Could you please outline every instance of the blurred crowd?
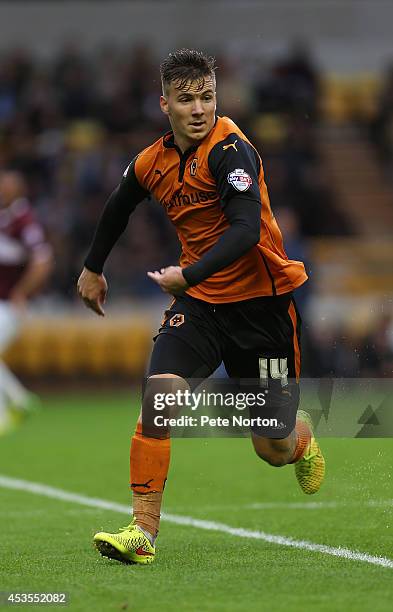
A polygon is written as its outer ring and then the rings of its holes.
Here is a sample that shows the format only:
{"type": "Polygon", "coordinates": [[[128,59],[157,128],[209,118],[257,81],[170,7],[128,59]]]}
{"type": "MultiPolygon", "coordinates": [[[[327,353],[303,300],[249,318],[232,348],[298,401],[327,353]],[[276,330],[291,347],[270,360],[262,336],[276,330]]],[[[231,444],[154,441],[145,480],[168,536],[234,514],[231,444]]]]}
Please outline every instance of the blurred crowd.
{"type": "MultiPolygon", "coordinates": [[[[116,186],[129,162],[138,152],[170,129],[166,118],[160,111],[159,59],[149,46],[138,45],[124,50],[109,45],[88,56],[71,43],[48,61],[33,57],[28,51],[16,48],[0,55],[0,167],[20,170],[27,180],[29,198],[46,229],[55,254],[56,268],[47,291],[53,299],[72,301],[76,299],[75,286],[96,223],[107,197],[116,186]]],[[[353,231],[348,222],[335,207],[333,194],[318,151],[319,96],[321,75],[308,51],[297,44],[287,54],[269,65],[254,62],[245,68],[243,63],[224,54],[217,54],[218,114],[230,116],[244,131],[262,154],[273,209],[283,226],[288,256],[308,260],[305,237],[348,234],[353,231]]],[[[151,199],[137,207],[129,227],[108,261],[106,271],[110,279],[111,296],[146,297],[157,295],[158,289],[146,276],[146,271],[177,262],[179,247],[175,234],[160,207],[151,199]]],[[[392,160],[392,137],[387,143],[385,131],[386,121],[392,122],[393,71],[381,103],[380,115],[374,127],[374,135],[382,154],[392,160]]],[[[366,370],[376,359],[372,339],[364,338],[362,352],[353,371],[366,370]],[[362,358],[366,366],[359,366],[362,358]]],[[[329,355],[320,353],[308,338],[319,372],[333,373],[340,368],[329,355]]],[[[308,289],[298,299],[306,304],[308,289]]]]}
{"type": "MultiPolygon", "coordinates": [[[[50,289],[63,298],[72,299],[74,282],[91,239],[94,226],[107,197],[117,184],[130,160],[142,149],[169,129],[166,117],[161,112],[158,104],[160,95],[159,62],[149,47],[139,46],[128,49],[104,48],[92,56],[85,56],[71,44],[49,62],[40,61],[19,48],[0,56],[0,166],[21,170],[28,180],[30,198],[47,230],[55,250],[57,266],[50,289]]],[[[345,224],[334,211],[329,186],[318,156],[315,127],[318,110],[318,72],[305,51],[300,48],[271,66],[255,66],[252,74],[246,73],[235,62],[224,55],[217,57],[218,113],[229,116],[240,125],[262,153],[274,210],[285,208],[294,215],[301,235],[336,234],[347,230],[345,224]],[[312,214],[317,200],[320,206],[318,215],[312,214]]],[[[131,226],[108,263],[113,294],[148,294],[157,290],[146,278],[145,270],[176,261],[178,250],[176,238],[159,207],[152,202],[140,206],[133,218],[131,226]],[[128,261],[127,267],[118,263],[128,261]]]]}
{"type": "Polygon", "coordinates": [[[380,93],[377,111],[370,124],[370,136],[375,145],[380,161],[386,172],[386,176],[393,186],[393,183],[393,113],[393,63],[391,63],[385,72],[382,89],[380,93]]]}

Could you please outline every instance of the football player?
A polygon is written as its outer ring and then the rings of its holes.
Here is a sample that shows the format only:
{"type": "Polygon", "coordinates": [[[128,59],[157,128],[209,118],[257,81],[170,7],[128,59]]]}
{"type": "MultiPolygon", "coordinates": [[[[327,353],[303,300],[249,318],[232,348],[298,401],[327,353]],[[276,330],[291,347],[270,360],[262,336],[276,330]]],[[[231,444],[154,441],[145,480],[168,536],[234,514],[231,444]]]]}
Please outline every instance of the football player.
{"type": "MultiPolygon", "coordinates": [[[[23,320],[29,298],[41,288],[48,278],[53,265],[52,250],[45,238],[43,229],[37,220],[30,203],[26,196],[26,186],[22,175],[15,171],[5,170],[0,173],[0,352],[3,353],[17,335],[23,320]]],[[[34,401],[33,397],[0,358],[0,433],[6,432],[25,415],[34,401]]]]}
{"type": "Polygon", "coordinates": [[[95,546],[102,555],[125,562],[148,564],[154,560],[162,497],[169,467],[170,451],[169,429],[152,427],[149,419],[157,390],[175,391],[188,389],[188,379],[208,377],[223,362],[230,377],[262,380],[275,389],[276,407],[283,407],[286,417],[278,434],[274,435],[257,426],[252,428],[251,437],[257,455],[272,466],[294,464],[296,476],[303,491],[309,494],[318,491],[324,476],[324,459],[313,433],[310,417],[298,409],[300,365],[300,321],[292,292],[307,280],[303,262],[289,260],[284,249],[281,233],[271,209],[260,156],[241,129],[230,119],[216,115],[216,83],[214,59],[194,50],[182,49],[168,55],[161,66],[162,94],[160,101],[161,110],[169,119],[171,130],[133,159],[125,171],[123,179],[107,201],[78,282],[78,291],[87,306],[102,316],[107,289],[103,266],[112,248],[127,225],[130,213],[151,193],[165,210],[176,229],[182,249],[179,265],[148,272],[149,277],[174,298],[165,315],[154,345],[143,395],[142,410],[131,444],[130,466],[133,497],[133,521],[117,534],[101,532],[94,536],[95,546]]]}

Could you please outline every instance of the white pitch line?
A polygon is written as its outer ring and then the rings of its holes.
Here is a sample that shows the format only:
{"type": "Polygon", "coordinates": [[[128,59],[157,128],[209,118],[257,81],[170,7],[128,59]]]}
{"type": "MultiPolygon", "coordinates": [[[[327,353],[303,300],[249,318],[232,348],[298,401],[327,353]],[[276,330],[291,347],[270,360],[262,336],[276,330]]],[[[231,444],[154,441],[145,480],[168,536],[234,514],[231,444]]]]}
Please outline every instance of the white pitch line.
{"type": "Polygon", "coordinates": [[[341,508],[354,506],[359,507],[393,507],[393,500],[387,499],[389,500],[368,500],[357,503],[333,501],[309,502],[258,502],[242,506],[246,509],[292,509],[311,510],[318,509],[341,508]]]}
{"type": "MultiPolygon", "coordinates": [[[[366,500],[368,501],[351,502],[329,501],[286,502],[257,502],[246,504],[240,504],[236,505],[230,504],[199,505],[197,510],[208,512],[224,511],[231,512],[237,510],[273,510],[277,509],[294,510],[314,510],[337,509],[356,507],[357,508],[365,508],[369,507],[376,508],[393,508],[393,500],[366,500]]],[[[179,510],[178,505],[176,510],[179,510]]]]}
{"type": "MultiPolygon", "coordinates": [[[[349,560],[365,562],[382,567],[393,569],[393,560],[388,558],[376,556],[340,547],[334,547],[318,544],[303,540],[298,540],[288,537],[270,534],[264,532],[232,527],[222,523],[191,518],[193,517],[162,513],[162,519],[168,522],[184,526],[189,526],[204,530],[222,532],[237,537],[259,540],[274,544],[321,553],[349,560]]],[[[77,494],[41,484],[0,475],[0,488],[19,490],[81,505],[130,514],[130,507],[126,505],[77,494]]]]}
{"type": "Polygon", "coordinates": [[[246,505],[244,509],[295,509],[308,510],[343,507],[346,504],[342,503],[333,501],[331,502],[259,502],[246,505]]]}

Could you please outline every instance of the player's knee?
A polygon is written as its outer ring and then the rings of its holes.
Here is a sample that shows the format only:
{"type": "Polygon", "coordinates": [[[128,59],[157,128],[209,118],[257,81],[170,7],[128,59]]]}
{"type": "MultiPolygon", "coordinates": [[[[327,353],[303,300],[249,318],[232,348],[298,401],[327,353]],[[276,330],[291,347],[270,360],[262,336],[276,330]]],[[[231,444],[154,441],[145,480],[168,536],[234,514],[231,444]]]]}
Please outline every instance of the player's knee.
{"type": "Polygon", "coordinates": [[[187,381],[178,375],[170,374],[161,374],[159,375],[153,375],[147,378],[143,391],[142,410],[147,409],[152,409],[159,412],[164,410],[168,406],[167,399],[169,395],[175,395],[179,390],[183,391],[190,388],[187,381]]]}
{"type": "Polygon", "coordinates": [[[277,454],[271,454],[264,458],[265,461],[270,465],[274,467],[281,467],[288,464],[288,460],[286,455],[279,454],[275,453],[277,454]]]}
{"type": "Polygon", "coordinates": [[[282,467],[288,463],[287,457],[283,454],[272,452],[260,452],[256,450],[257,455],[263,460],[273,467],[282,467]]]}
{"type": "Polygon", "coordinates": [[[162,438],[168,437],[170,433],[170,428],[167,423],[169,419],[174,417],[178,414],[179,408],[172,400],[176,395],[178,391],[184,391],[189,388],[187,381],[177,375],[169,374],[151,375],[146,381],[143,390],[142,410],[138,421],[141,423],[143,435],[147,437],[162,438]],[[166,401],[170,397],[172,401],[166,401]]]}
{"type": "Polygon", "coordinates": [[[253,443],[256,455],[273,467],[281,467],[287,464],[289,460],[290,451],[290,447],[286,442],[286,440],[281,440],[265,439],[253,437],[253,443]]]}

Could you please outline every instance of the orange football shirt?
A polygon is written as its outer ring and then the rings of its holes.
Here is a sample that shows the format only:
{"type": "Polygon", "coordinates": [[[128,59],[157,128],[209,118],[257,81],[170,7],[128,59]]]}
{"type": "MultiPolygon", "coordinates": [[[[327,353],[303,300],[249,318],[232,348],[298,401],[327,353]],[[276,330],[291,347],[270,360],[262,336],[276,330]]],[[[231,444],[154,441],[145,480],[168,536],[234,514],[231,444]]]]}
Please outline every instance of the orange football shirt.
{"type": "Polygon", "coordinates": [[[184,268],[198,261],[217,241],[229,226],[223,210],[226,197],[230,197],[229,190],[261,199],[261,226],[259,243],[234,262],[197,285],[189,288],[186,293],[196,298],[212,303],[234,302],[262,296],[280,295],[294,290],[306,281],[307,277],[303,263],[299,261],[289,260],[284,250],[281,232],[272,213],[261,160],[256,150],[234,122],[226,117],[218,117],[213,129],[199,145],[191,148],[183,156],[173,142],[173,134],[170,132],[142,151],[137,157],[134,165],[135,175],[141,187],[150,192],[164,208],[175,228],[182,247],[180,266],[184,268]]]}

